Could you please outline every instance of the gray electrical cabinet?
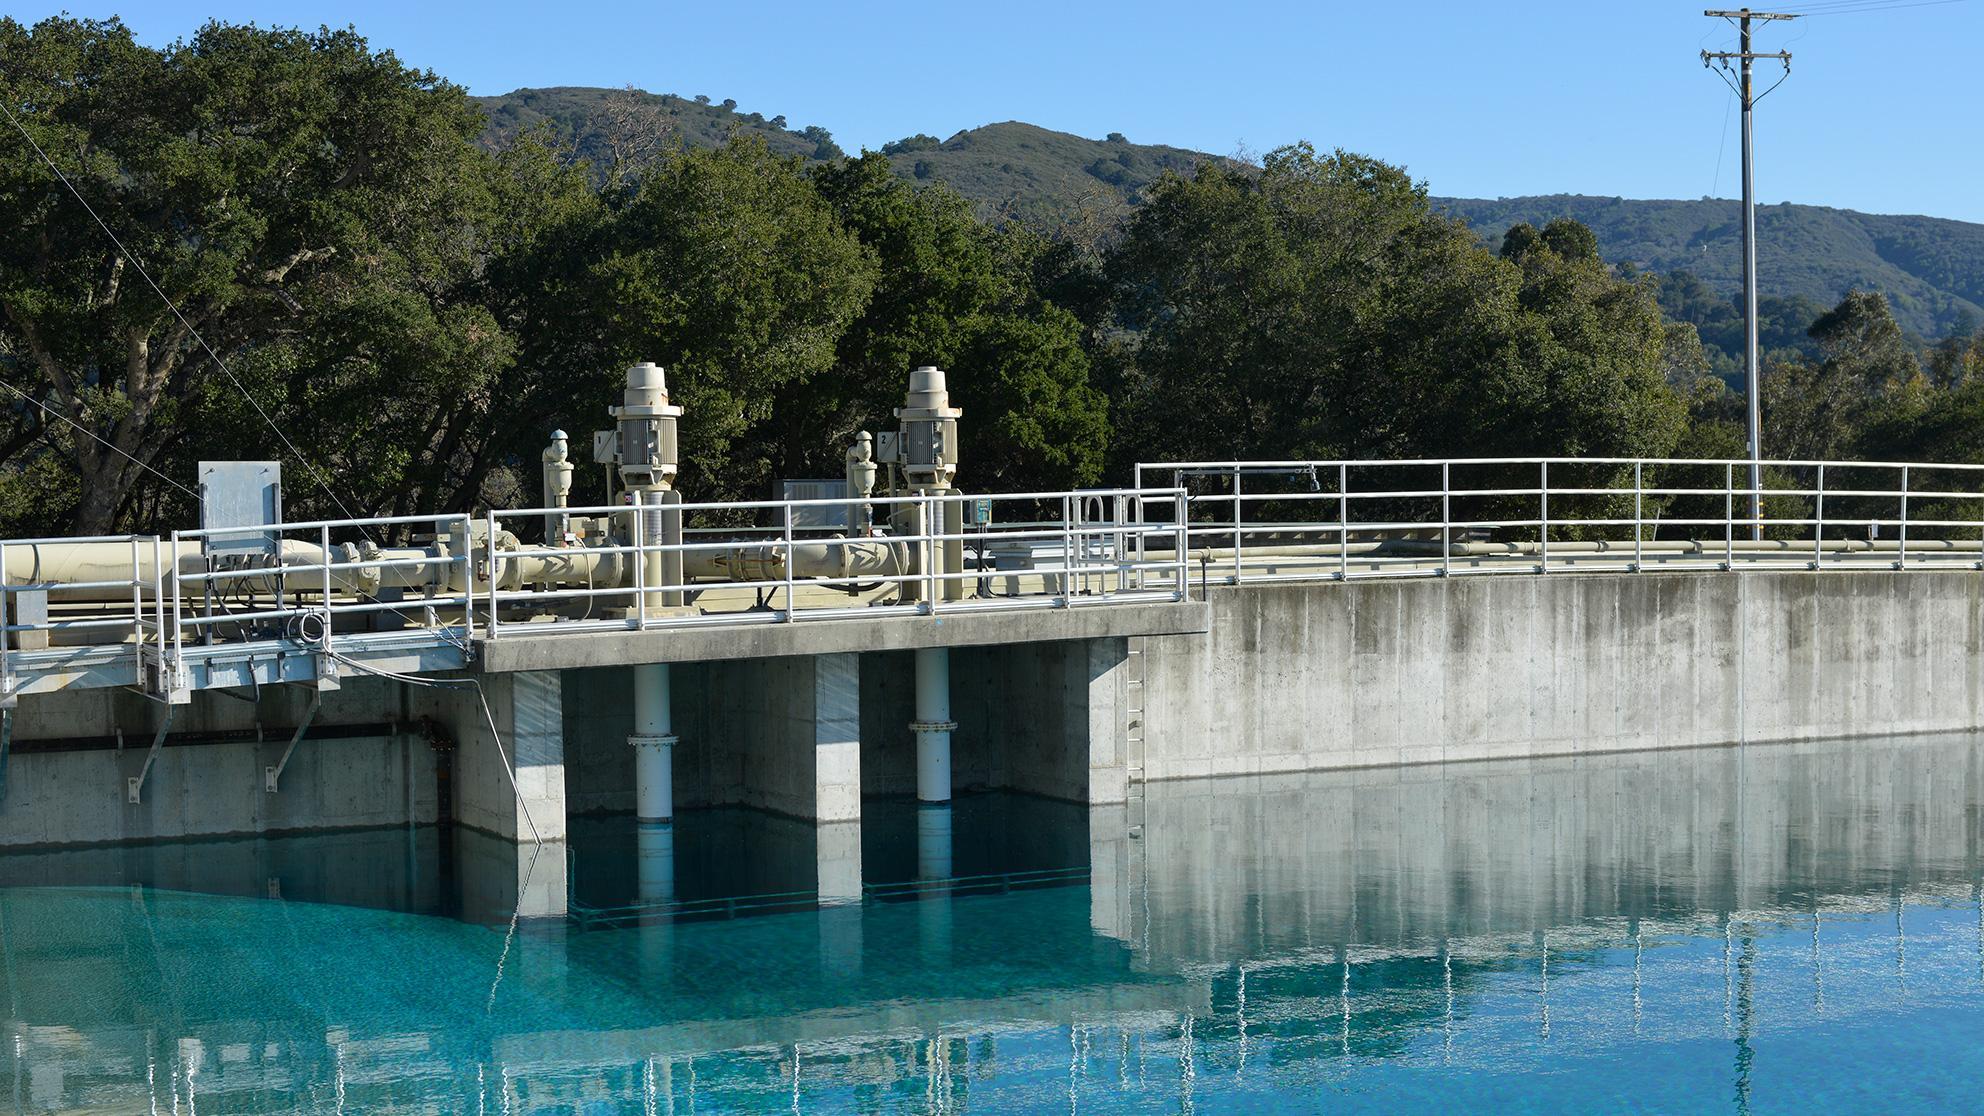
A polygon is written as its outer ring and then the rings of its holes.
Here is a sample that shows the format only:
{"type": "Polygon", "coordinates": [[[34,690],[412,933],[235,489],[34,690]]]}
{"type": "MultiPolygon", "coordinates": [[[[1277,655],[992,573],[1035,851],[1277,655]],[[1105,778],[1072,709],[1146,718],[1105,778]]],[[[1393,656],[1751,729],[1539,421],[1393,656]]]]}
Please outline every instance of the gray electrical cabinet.
{"type": "Polygon", "coordinates": [[[210,555],[264,555],[274,558],[279,552],[279,526],[282,521],[281,488],[281,465],[276,461],[201,462],[198,467],[202,529],[226,533],[205,536],[203,550],[210,555]]]}

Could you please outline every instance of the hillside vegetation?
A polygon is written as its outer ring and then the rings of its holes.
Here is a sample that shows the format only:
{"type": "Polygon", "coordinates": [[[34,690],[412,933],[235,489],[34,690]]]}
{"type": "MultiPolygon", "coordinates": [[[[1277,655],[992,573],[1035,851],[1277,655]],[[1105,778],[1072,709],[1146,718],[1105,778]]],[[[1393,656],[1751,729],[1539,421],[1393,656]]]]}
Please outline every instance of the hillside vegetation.
{"type": "MultiPolygon", "coordinates": [[[[1784,298],[1801,296],[1829,306],[1853,288],[1886,294],[1901,325],[1926,338],[1944,336],[1968,315],[1984,316],[1984,225],[1920,216],[1892,216],[1785,203],[1757,209],[1760,281],[1770,294],[1784,298]]],[[[1462,218],[1494,243],[1514,224],[1543,225],[1561,216],[1575,219],[1592,229],[1607,260],[1661,273],[1691,272],[1716,290],[1732,294],[1741,286],[1740,204],[1732,200],[1642,200],[1556,195],[1493,200],[1437,199],[1435,203],[1462,218]]]]}
{"type": "MultiPolygon", "coordinates": [[[[1889,216],[1787,203],[1758,209],[1761,276],[1768,296],[1829,307],[1853,288],[1886,294],[1903,329],[1925,340],[1947,336],[1984,316],[1984,225],[1921,216],[1889,216]]],[[[983,220],[1017,219],[1041,230],[1094,236],[1115,229],[1165,172],[1186,173],[1217,156],[1176,147],[1131,142],[1120,134],[1092,140],[1015,121],[960,131],[946,139],[917,134],[883,146],[896,175],[914,183],[944,182],[965,197],[983,220]]],[[[1554,195],[1503,199],[1436,198],[1435,205],[1465,220],[1492,246],[1516,223],[1541,227],[1562,216],[1591,227],[1605,261],[1660,273],[1691,272],[1718,296],[1731,297],[1740,289],[1740,205],[1730,199],[1650,200],[1554,195]]],[[[630,99],[646,107],[646,123],[664,123],[673,138],[694,147],[713,147],[735,134],[763,135],[772,151],[824,159],[840,151],[826,131],[738,110],[734,102],[707,103],[672,95],[565,86],[476,99],[491,120],[483,142],[497,145],[540,123],[596,162],[606,161],[606,135],[628,123],[630,99]]],[[[1704,322],[1704,341],[1726,356],[1715,326],[1704,322]]]]}

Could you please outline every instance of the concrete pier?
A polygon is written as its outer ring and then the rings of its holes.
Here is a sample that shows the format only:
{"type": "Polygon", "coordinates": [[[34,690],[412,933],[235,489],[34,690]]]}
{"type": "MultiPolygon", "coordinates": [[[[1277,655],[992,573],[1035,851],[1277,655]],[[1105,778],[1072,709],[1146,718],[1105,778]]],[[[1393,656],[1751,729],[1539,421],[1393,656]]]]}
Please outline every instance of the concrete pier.
{"type": "Polygon", "coordinates": [[[479,695],[475,687],[422,690],[422,696],[456,740],[455,822],[510,840],[562,841],[566,833],[566,808],[562,679],[557,672],[533,672],[481,678],[479,695]]]}

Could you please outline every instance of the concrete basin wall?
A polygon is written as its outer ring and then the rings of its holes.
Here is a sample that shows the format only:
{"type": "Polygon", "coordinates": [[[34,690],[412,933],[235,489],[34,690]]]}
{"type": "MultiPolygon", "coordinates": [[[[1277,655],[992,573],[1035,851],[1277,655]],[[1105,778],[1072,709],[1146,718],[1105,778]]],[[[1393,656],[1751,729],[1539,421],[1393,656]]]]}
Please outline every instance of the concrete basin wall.
{"type": "Polygon", "coordinates": [[[1984,575],[1966,571],[1752,572],[1555,575],[1214,587],[1208,635],[1144,638],[1142,770],[1148,780],[1853,736],[1974,730],[1984,725],[1984,575]]]}

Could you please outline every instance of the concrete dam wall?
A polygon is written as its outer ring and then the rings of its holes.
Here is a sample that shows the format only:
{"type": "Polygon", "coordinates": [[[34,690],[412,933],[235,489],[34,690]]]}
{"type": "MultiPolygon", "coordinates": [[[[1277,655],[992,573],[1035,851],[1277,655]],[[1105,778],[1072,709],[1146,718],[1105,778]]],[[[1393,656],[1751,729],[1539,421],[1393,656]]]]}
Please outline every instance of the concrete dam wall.
{"type": "MultiPolygon", "coordinates": [[[[961,791],[996,787],[1091,804],[1122,803],[1139,781],[1984,729],[1984,575],[1960,570],[1572,574],[1214,587],[1190,609],[1196,620],[1179,634],[1080,634],[956,646],[949,687],[955,726],[951,784],[961,791]]],[[[431,688],[368,677],[326,694],[312,718],[301,687],[264,687],[249,699],[204,691],[180,709],[147,768],[166,707],[129,691],[99,690],[51,695],[24,705],[15,723],[0,799],[0,846],[118,842],[455,821],[502,841],[563,841],[569,816],[634,809],[633,668],[613,665],[496,671],[484,664],[475,688],[431,688]],[[310,724],[273,793],[263,783],[304,719],[310,724]],[[126,795],[130,779],[148,775],[138,802],[126,795]]],[[[826,824],[859,823],[863,797],[916,793],[914,652],[897,648],[807,654],[796,645],[779,654],[677,662],[672,697],[677,798],[685,809],[736,804],[826,824]]],[[[850,621],[830,633],[844,644],[861,630],[850,621]]],[[[824,624],[797,626],[813,641],[824,624]]]]}
{"type": "Polygon", "coordinates": [[[1728,744],[1971,730],[1984,725],[1984,577],[1961,571],[1815,573],[1754,571],[1621,575],[1563,575],[1378,581],[1211,588],[1208,635],[1143,638],[1142,776],[1161,779],[1728,744]]]}

